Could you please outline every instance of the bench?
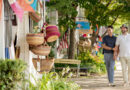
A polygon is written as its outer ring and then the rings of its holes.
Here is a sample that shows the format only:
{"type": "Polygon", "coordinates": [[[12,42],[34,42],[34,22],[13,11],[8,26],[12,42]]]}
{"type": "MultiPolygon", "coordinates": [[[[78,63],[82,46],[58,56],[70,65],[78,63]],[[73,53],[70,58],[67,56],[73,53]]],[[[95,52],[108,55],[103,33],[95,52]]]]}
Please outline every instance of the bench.
{"type": "MultiPolygon", "coordinates": [[[[77,64],[77,78],[79,76],[80,66],[81,60],[69,59],[55,59],[54,63],[67,64],[77,64]]],[[[55,68],[55,67],[54,66],[54,68],[55,68]]],[[[71,68],[71,67],[70,66],[70,68],[71,68]]]]}

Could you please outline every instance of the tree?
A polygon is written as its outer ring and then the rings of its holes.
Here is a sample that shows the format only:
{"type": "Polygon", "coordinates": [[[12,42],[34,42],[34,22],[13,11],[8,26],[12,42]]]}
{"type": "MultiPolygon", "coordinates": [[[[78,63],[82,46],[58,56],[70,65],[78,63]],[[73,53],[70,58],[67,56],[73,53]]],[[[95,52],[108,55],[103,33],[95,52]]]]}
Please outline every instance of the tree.
{"type": "Polygon", "coordinates": [[[52,9],[54,9],[58,11],[58,17],[59,15],[58,20],[59,27],[63,27],[65,31],[66,30],[69,28],[70,30],[70,39],[69,52],[68,57],[70,58],[74,58],[75,52],[75,31],[76,25],[75,21],[76,23],[76,19],[75,17],[77,16],[77,12],[76,7],[77,9],[78,3],[75,1],[77,0],[51,0],[51,1],[47,3],[47,6],[52,9]]]}
{"type": "MultiPolygon", "coordinates": [[[[86,9],[85,10],[86,17],[92,25],[93,30],[96,28],[96,24],[98,24],[99,28],[100,26],[113,25],[115,23],[118,18],[124,15],[123,13],[128,11],[128,7],[127,9],[128,4],[126,3],[129,3],[125,0],[121,1],[123,0],[51,0],[51,1],[47,3],[47,5],[49,8],[57,10],[59,15],[59,27],[63,27],[65,30],[69,28],[70,28],[70,39],[69,54],[69,58],[74,58],[75,42],[74,38],[75,36],[75,31],[76,25],[75,20],[76,22],[77,11],[76,9],[78,5],[82,8],[86,9]]],[[[95,43],[97,36],[98,38],[98,34],[95,34],[97,33],[93,31],[93,32],[91,40],[93,45],[95,43]]]]}
{"type": "MultiPolygon", "coordinates": [[[[101,26],[114,25],[118,18],[125,17],[127,17],[129,15],[128,4],[127,0],[78,0],[78,1],[80,5],[80,7],[85,8],[85,11],[86,17],[92,25],[93,31],[96,27],[96,25],[97,23],[99,27],[101,26]]],[[[95,33],[97,32],[93,32],[91,40],[93,45],[95,43],[96,39],[98,36],[99,35],[95,33]]],[[[105,34],[102,36],[103,37],[105,34]]]]}

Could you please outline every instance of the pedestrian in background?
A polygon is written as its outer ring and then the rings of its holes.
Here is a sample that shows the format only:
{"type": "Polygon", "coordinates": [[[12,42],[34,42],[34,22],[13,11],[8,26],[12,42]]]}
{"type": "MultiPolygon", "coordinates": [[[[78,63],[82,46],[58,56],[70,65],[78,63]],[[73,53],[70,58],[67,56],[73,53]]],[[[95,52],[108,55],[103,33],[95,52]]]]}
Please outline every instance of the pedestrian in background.
{"type": "Polygon", "coordinates": [[[123,77],[124,81],[124,86],[127,87],[130,85],[130,34],[128,34],[128,27],[127,26],[123,24],[121,27],[121,29],[122,35],[118,36],[116,43],[116,47],[115,48],[116,52],[114,53],[114,57],[116,60],[117,56],[118,55],[121,62],[122,68],[123,77]],[[119,56],[118,54],[119,52],[119,56]]]}
{"type": "Polygon", "coordinates": [[[108,35],[107,35],[103,38],[103,42],[102,46],[103,48],[104,58],[106,66],[108,78],[109,84],[109,86],[115,86],[114,81],[114,71],[115,61],[113,57],[115,44],[116,42],[116,38],[113,34],[113,27],[112,26],[108,26],[107,31],[108,35]]]}

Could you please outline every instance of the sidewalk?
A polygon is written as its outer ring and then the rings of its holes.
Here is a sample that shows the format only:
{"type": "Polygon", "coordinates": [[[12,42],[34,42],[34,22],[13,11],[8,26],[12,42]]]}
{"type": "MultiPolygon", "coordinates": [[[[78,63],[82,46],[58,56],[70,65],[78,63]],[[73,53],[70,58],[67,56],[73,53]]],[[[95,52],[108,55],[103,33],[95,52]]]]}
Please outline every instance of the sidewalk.
{"type": "Polygon", "coordinates": [[[130,90],[130,87],[123,87],[123,81],[121,67],[120,62],[117,62],[116,64],[116,68],[117,68],[115,72],[115,85],[117,86],[113,87],[109,87],[108,84],[107,76],[106,75],[94,77],[95,78],[79,78],[71,79],[80,85],[82,89],[83,90],[130,90]]]}

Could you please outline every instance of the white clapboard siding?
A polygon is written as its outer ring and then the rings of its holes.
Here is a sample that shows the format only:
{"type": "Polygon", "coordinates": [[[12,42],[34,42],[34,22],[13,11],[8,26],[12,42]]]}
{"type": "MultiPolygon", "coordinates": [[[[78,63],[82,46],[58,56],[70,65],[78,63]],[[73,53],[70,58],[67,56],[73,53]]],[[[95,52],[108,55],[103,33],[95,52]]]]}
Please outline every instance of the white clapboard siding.
{"type": "Polygon", "coordinates": [[[2,14],[0,22],[0,58],[3,58],[4,60],[5,56],[5,30],[4,17],[4,3],[2,9],[2,14]]]}

